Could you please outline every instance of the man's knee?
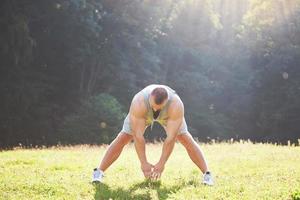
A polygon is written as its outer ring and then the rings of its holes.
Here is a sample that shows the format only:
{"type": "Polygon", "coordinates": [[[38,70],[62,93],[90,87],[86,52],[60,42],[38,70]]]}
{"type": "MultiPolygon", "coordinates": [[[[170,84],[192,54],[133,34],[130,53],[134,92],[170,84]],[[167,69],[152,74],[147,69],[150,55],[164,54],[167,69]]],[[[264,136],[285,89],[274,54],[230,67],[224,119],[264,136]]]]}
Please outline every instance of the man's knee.
{"type": "Polygon", "coordinates": [[[183,134],[178,134],[177,136],[177,140],[183,145],[185,146],[189,145],[192,139],[191,135],[189,134],[191,133],[181,133],[183,134]]]}
{"type": "Polygon", "coordinates": [[[184,144],[188,143],[187,142],[186,134],[178,134],[177,136],[177,140],[181,143],[184,144]]]}
{"type": "Polygon", "coordinates": [[[117,137],[116,140],[117,138],[118,143],[124,146],[130,142],[133,138],[133,136],[129,134],[124,132],[120,132],[117,137]]]}

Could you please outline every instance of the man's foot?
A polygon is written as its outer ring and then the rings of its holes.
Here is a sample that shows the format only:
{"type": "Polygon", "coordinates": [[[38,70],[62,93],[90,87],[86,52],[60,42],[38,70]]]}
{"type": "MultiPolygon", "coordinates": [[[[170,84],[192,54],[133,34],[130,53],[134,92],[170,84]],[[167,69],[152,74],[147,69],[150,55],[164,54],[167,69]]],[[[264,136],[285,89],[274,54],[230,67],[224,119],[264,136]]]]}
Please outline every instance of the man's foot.
{"type": "Polygon", "coordinates": [[[97,168],[95,168],[93,172],[92,181],[94,183],[96,183],[103,182],[104,172],[100,170],[97,168]]]}
{"type": "Polygon", "coordinates": [[[208,171],[203,175],[203,184],[211,186],[215,183],[213,183],[213,178],[211,173],[208,171]]]}

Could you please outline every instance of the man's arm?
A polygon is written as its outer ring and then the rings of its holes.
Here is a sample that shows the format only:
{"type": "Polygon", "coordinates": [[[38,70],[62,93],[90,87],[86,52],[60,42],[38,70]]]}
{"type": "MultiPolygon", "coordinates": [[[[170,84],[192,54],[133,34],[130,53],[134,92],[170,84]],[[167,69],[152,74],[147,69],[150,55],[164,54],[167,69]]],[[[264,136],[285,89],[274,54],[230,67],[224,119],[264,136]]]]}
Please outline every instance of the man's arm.
{"type": "Polygon", "coordinates": [[[133,98],[133,100],[130,107],[129,116],[131,127],[133,137],[136,151],[141,164],[141,168],[143,172],[145,177],[147,178],[151,176],[152,165],[148,163],[146,156],[145,149],[145,140],[143,135],[145,130],[145,121],[144,117],[145,111],[145,105],[143,105],[143,100],[141,96],[137,95],[133,98]]]}
{"type": "Polygon", "coordinates": [[[173,150],[177,135],[180,127],[183,121],[184,113],[184,108],[183,104],[179,98],[178,97],[178,101],[174,102],[174,104],[170,106],[170,110],[169,117],[166,128],[167,137],[164,142],[162,150],[162,153],[159,161],[155,166],[153,176],[154,179],[160,178],[161,174],[164,169],[164,166],[173,150]]]}

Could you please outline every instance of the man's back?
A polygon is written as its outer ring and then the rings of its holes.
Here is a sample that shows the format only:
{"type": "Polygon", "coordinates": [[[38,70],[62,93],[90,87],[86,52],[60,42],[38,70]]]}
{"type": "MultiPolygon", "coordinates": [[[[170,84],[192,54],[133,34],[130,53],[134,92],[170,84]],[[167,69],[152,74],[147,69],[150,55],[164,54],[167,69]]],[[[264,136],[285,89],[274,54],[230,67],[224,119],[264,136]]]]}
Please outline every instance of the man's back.
{"type": "Polygon", "coordinates": [[[146,122],[146,126],[152,125],[155,121],[159,123],[163,126],[165,126],[166,122],[169,117],[169,111],[170,105],[173,101],[177,101],[180,100],[180,99],[176,93],[176,91],[169,87],[165,85],[151,84],[142,89],[141,91],[137,93],[133,100],[133,101],[132,105],[138,104],[140,108],[137,112],[145,118],[146,122]],[[153,109],[150,104],[150,100],[151,92],[156,88],[165,88],[168,94],[168,99],[163,108],[156,113],[153,109]]]}

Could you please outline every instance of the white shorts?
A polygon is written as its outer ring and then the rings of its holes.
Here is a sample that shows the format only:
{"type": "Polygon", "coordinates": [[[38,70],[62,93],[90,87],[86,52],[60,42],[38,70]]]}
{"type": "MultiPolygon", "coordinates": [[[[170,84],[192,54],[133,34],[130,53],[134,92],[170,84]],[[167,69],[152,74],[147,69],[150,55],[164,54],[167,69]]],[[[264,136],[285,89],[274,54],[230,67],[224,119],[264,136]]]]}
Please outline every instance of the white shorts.
{"type": "MultiPolygon", "coordinates": [[[[121,132],[128,134],[132,135],[130,134],[132,134],[130,122],[129,117],[129,116],[128,114],[124,120],[123,126],[121,132]]],[[[179,133],[177,134],[186,134],[188,133],[188,129],[187,124],[185,120],[185,118],[183,118],[183,121],[181,127],[179,129],[179,133]]],[[[166,128],[165,126],[161,124],[162,125],[165,130],[166,128]]],[[[147,125],[145,129],[148,127],[147,125]]]]}

